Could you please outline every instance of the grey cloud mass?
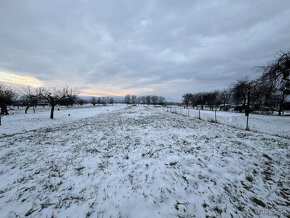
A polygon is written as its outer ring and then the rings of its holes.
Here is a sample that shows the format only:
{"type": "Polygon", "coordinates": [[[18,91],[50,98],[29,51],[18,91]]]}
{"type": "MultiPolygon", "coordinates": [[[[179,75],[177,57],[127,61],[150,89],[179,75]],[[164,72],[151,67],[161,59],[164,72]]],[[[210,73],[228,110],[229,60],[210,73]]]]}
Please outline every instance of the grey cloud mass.
{"type": "Polygon", "coordinates": [[[267,63],[280,51],[290,50],[290,0],[247,0],[243,1],[233,0],[204,0],[200,1],[186,0],[166,0],[162,1],[154,0],[143,1],[133,0],[114,1],[110,0],[97,1],[89,0],[80,1],[72,0],[67,1],[53,0],[48,1],[26,0],[0,0],[0,71],[9,72],[37,78],[45,85],[64,84],[70,84],[92,90],[90,93],[100,94],[101,89],[104,93],[127,94],[156,94],[179,99],[183,93],[218,89],[228,86],[235,80],[246,75],[253,77],[253,67],[267,63]]]}

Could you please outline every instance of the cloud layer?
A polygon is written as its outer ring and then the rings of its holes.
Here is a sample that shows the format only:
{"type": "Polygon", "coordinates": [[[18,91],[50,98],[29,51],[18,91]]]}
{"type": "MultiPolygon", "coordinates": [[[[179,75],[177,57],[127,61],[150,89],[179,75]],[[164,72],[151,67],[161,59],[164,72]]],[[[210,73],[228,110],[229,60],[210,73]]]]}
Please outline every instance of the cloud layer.
{"type": "Polygon", "coordinates": [[[230,84],[236,79],[246,75],[251,75],[252,67],[265,64],[269,61],[280,51],[290,50],[290,0],[248,0],[244,1],[232,0],[196,1],[186,0],[178,1],[172,0],[160,1],[156,0],[142,1],[130,0],[115,1],[111,0],[101,1],[88,0],[80,1],[73,0],[61,1],[55,0],[45,1],[25,0],[27,1],[5,0],[0,2],[0,71],[12,73],[35,78],[47,86],[70,84],[81,88],[83,94],[97,95],[154,94],[180,98],[183,93],[222,88],[230,84]]]}

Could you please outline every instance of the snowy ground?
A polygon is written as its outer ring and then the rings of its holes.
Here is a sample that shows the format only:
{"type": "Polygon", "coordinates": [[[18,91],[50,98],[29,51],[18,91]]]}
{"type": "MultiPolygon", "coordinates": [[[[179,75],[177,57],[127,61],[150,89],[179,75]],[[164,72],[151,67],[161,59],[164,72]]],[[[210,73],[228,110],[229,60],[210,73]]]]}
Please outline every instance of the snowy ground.
{"type": "Polygon", "coordinates": [[[240,130],[227,126],[186,117],[147,107],[127,107],[102,113],[79,120],[75,119],[67,123],[61,123],[68,117],[57,116],[54,126],[23,132],[21,128],[12,135],[1,135],[0,143],[0,217],[28,216],[33,217],[111,217],[197,217],[214,216],[233,217],[254,216],[269,217],[276,215],[285,216],[289,215],[289,143],[288,139],[264,134],[240,130]]]}
{"type": "MultiPolygon", "coordinates": [[[[275,116],[267,115],[249,114],[249,129],[256,132],[265,133],[272,135],[279,136],[290,139],[290,116],[275,116]]],[[[227,112],[223,111],[216,111],[216,119],[218,123],[224,124],[241,129],[246,129],[246,117],[244,113],[227,112]]],[[[181,107],[174,107],[166,109],[162,108],[162,109],[184,115],[185,116],[189,116],[195,118],[199,118],[199,110],[193,109],[185,109],[181,107]]],[[[215,112],[208,110],[200,110],[200,119],[210,121],[215,121],[215,112]]]]}
{"type": "Polygon", "coordinates": [[[0,126],[0,137],[4,135],[10,135],[22,132],[23,133],[27,131],[36,130],[41,128],[54,127],[61,124],[68,124],[84,118],[93,117],[99,114],[124,108],[124,105],[120,104],[120,105],[117,104],[113,106],[89,106],[77,107],[69,108],[60,106],[55,108],[54,117],[56,119],[50,119],[50,108],[46,107],[45,108],[39,107],[36,108],[36,112],[35,114],[31,108],[26,115],[24,112],[24,108],[18,109],[11,111],[9,116],[4,116],[2,119],[2,126],[0,126]]]}

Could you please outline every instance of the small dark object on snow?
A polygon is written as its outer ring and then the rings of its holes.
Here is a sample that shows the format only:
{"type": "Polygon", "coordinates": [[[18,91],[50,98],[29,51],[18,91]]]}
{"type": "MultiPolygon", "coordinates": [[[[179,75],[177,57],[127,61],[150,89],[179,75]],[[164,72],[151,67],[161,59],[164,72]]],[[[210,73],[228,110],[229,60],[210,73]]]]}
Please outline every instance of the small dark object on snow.
{"type": "Polygon", "coordinates": [[[58,112],[60,110],[58,107],[58,112]]]}
{"type": "Polygon", "coordinates": [[[70,116],[70,114],[67,115],[70,116]]]}

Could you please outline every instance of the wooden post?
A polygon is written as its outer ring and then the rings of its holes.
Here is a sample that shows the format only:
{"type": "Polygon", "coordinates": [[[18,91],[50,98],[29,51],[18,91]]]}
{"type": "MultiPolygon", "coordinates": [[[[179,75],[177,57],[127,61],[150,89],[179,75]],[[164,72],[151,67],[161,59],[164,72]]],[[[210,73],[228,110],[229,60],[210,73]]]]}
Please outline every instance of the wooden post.
{"type": "Polygon", "coordinates": [[[199,119],[201,119],[200,116],[200,109],[199,112],[199,119]]]}
{"type": "Polygon", "coordinates": [[[188,118],[189,116],[189,107],[188,109],[188,118]]]}
{"type": "Polygon", "coordinates": [[[217,124],[216,113],[216,109],[215,112],[215,121],[217,124]]]}

